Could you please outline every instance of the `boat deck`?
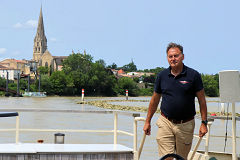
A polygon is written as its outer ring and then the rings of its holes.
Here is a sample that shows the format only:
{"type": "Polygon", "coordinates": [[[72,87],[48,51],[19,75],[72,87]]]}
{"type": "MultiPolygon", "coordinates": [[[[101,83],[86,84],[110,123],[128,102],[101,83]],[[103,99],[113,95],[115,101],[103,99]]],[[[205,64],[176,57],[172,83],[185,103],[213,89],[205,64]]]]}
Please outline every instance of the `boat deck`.
{"type": "Polygon", "coordinates": [[[55,144],[33,143],[26,143],[22,144],[20,143],[18,144],[0,144],[0,159],[2,160],[6,159],[17,160],[30,160],[34,159],[35,160],[39,159],[44,160],[53,160],[57,159],[62,160],[88,160],[97,159],[99,160],[104,159],[104,160],[108,159],[121,160],[133,160],[133,149],[127,147],[119,144],[55,144]]]}

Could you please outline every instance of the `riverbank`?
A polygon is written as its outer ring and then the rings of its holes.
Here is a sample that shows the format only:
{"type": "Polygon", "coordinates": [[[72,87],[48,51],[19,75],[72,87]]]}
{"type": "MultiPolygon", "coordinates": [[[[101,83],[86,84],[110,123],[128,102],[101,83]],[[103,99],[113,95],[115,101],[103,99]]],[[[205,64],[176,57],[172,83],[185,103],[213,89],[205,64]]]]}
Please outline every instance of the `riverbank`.
{"type": "MultiPolygon", "coordinates": [[[[110,104],[113,102],[123,102],[121,103],[128,102],[126,103],[133,102],[149,102],[149,100],[96,100],[94,101],[80,101],[76,103],[79,104],[86,104],[94,106],[101,108],[113,110],[131,111],[140,112],[146,112],[148,111],[148,107],[140,107],[134,106],[122,105],[110,104]]],[[[229,116],[230,118],[232,114],[230,113],[226,114],[228,113],[212,112],[208,112],[208,115],[216,116],[220,116],[224,117],[229,116]]],[[[160,113],[160,109],[158,108],[156,112],[156,113],[160,113]]],[[[235,116],[240,117],[240,114],[238,113],[235,114],[237,115],[235,116]]],[[[197,114],[200,114],[199,110],[198,112],[197,110],[197,114]]]]}

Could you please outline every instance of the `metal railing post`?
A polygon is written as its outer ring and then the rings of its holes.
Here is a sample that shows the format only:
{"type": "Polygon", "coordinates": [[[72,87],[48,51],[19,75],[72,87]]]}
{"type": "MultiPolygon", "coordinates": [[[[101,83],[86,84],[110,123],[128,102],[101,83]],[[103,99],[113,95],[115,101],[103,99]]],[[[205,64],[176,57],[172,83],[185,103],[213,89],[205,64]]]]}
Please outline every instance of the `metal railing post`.
{"type": "Polygon", "coordinates": [[[16,116],[16,137],[15,142],[18,143],[19,141],[19,116],[20,115],[16,116]]]}
{"type": "Polygon", "coordinates": [[[118,119],[118,115],[115,111],[114,116],[114,144],[117,144],[117,134],[119,133],[117,133],[118,119]]]}
{"type": "Polygon", "coordinates": [[[194,157],[196,152],[197,152],[197,150],[201,142],[203,137],[199,137],[199,139],[196,145],[193,150],[192,154],[190,158],[190,160],[193,160],[194,157]]]}
{"type": "Polygon", "coordinates": [[[134,159],[134,160],[138,160],[139,159],[138,155],[137,146],[137,122],[134,118],[134,135],[133,139],[134,137],[133,142],[134,144],[133,145],[134,159]]]}
{"type": "Polygon", "coordinates": [[[236,119],[235,115],[236,117],[235,112],[235,103],[232,103],[232,160],[237,160],[236,149],[236,119]]]}
{"type": "Polygon", "coordinates": [[[208,130],[208,131],[206,135],[205,148],[205,155],[208,156],[209,146],[210,130],[212,123],[212,122],[213,121],[209,122],[207,126],[208,130]]]}

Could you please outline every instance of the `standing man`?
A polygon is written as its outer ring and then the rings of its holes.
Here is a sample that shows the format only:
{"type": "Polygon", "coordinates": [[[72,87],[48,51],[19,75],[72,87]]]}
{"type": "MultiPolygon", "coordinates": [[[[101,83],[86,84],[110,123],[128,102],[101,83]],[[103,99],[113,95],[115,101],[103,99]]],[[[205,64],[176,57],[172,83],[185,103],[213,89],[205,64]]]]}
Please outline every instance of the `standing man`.
{"type": "Polygon", "coordinates": [[[170,43],[167,48],[167,59],[170,66],[166,69],[159,73],[156,79],[153,95],[150,102],[147,116],[145,124],[143,129],[146,135],[151,135],[151,121],[152,117],[156,111],[161,97],[162,97],[162,100],[160,108],[161,112],[161,115],[157,121],[158,130],[156,138],[157,139],[159,155],[161,157],[167,154],[175,153],[181,156],[186,159],[191,148],[195,124],[194,117],[196,113],[195,108],[195,97],[197,97],[199,102],[202,121],[199,131],[199,136],[202,137],[207,133],[207,109],[204,91],[201,76],[198,72],[193,69],[188,67],[183,64],[184,56],[183,52],[183,48],[181,45],[174,43],[170,43]]]}

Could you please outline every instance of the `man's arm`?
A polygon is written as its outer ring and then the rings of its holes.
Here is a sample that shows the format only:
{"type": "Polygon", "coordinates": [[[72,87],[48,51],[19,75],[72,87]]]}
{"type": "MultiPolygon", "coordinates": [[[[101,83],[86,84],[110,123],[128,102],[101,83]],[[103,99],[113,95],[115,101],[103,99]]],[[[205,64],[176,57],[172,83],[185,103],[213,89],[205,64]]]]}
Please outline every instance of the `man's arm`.
{"type": "MultiPolygon", "coordinates": [[[[196,97],[197,96],[200,107],[200,111],[202,120],[207,120],[207,108],[205,96],[204,91],[204,89],[201,90],[196,93],[196,97]]],[[[208,131],[207,126],[204,124],[202,122],[199,130],[199,137],[203,137],[208,131]]]]}
{"type": "Polygon", "coordinates": [[[154,92],[149,105],[148,112],[144,127],[143,129],[146,135],[150,135],[151,133],[151,120],[153,116],[157,109],[161,96],[161,94],[154,92]]]}

